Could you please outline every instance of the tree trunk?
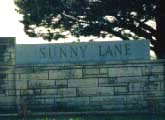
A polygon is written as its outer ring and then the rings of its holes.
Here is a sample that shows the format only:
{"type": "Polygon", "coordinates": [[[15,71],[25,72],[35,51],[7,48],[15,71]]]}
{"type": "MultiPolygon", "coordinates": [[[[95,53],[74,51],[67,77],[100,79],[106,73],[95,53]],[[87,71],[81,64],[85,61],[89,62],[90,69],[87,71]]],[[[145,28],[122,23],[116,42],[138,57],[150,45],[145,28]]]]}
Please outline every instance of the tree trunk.
{"type": "Polygon", "coordinates": [[[157,41],[155,45],[155,52],[158,58],[161,59],[165,59],[165,9],[163,5],[164,5],[163,2],[163,0],[158,0],[157,10],[156,23],[157,27],[156,25],[157,33],[156,37],[157,41]]]}

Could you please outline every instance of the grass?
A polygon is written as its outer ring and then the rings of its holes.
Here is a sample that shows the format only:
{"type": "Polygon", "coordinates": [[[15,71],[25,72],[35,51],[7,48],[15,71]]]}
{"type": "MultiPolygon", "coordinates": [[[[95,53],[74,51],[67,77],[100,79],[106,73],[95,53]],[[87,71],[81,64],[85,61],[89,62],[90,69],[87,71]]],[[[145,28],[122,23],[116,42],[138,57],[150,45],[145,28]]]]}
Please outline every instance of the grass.
{"type": "Polygon", "coordinates": [[[83,115],[79,116],[58,116],[50,117],[46,116],[42,117],[32,117],[24,119],[22,118],[14,118],[12,117],[0,118],[0,120],[165,120],[165,115],[83,115]]]}

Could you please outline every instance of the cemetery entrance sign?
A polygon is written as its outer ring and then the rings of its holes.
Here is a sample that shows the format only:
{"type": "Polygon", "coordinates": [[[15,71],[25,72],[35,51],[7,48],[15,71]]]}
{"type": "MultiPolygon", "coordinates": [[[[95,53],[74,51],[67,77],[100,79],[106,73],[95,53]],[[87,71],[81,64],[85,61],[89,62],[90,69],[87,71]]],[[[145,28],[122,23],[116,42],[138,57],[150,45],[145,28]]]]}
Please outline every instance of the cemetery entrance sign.
{"type": "Polygon", "coordinates": [[[150,56],[149,52],[150,50],[149,45],[149,41],[147,40],[134,40],[132,41],[123,41],[103,42],[82,42],[78,43],[52,44],[24,44],[26,45],[21,44],[16,46],[16,64],[68,64],[75,64],[94,63],[102,63],[116,61],[120,61],[141,60],[149,60],[150,56]]]}

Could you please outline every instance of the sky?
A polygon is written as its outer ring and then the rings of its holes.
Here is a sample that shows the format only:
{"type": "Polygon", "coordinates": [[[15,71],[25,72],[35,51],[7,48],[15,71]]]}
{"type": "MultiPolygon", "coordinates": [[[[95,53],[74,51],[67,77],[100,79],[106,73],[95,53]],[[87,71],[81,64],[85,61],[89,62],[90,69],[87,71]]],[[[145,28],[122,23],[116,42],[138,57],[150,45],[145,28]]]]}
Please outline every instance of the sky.
{"type": "Polygon", "coordinates": [[[15,10],[16,7],[14,3],[14,0],[0,0],[0,37],[16,37],[16,43],[19,44],[33,44],[44,43],[48,43],[47,41],[43,40],[40,38],[31,38],[29,37],[25,34],[23,28],[24,30],[23,23],[22,25],[19,21],[21,20],[22,16],[18,14],[15,10]]]}
{"type": "MultiPolygon", "coordinates": [[[[19,22],[22,18],[22,16],[18,14],[15,10],[16,7],[14,3],[14,0],[0,0],[0,37],[16,37],[16,43],[19,44],[36,44],[49,43],[51,43],[41,38],[34,38],[28,37],[25,33],[23,29],[24,29],[23,24],[22,24],[19,22]]],[[[62,41],[58,41],[50,42],[52,43],[60,42],[64,42],[67,40],[60,40],[62,41]]],[[[68,41],[69,43],[69,40],[68,41]]]]}
{"type": "MultiPolygon", "coordinates": [[[[16,37],[16,43],[19,44],[35,44],[50,43],[50,42],[47,41],[42,39],[43,38],[33,38],[29,37],[25,34],[23,28],[24,30],[23,24],[22,24],[19,22],[22,18],[22,16],[18,14],[15,10],[16,7],[14,3],[14,0],[0,0],[0,33],[0,37],[16,37]]],[[[57,43],[70,42],[77,41],[78,38],[72,37],[68,37],[70,38],[61,39],[57,41],[52,41],[51,43],[57,43]]],[[[91,36],[89,37],[81,37],[80,40],[84,42],[86,42],[92,39],[96,40],[94,41],[99,41],[103,39],[97,38],[91,36]]],[[[113,40],[122,40],[118,37],[113,37],[113,40]]],[[[109,38],[105,38],[104,41],[108,41],[111,39],[109,38]]]]}

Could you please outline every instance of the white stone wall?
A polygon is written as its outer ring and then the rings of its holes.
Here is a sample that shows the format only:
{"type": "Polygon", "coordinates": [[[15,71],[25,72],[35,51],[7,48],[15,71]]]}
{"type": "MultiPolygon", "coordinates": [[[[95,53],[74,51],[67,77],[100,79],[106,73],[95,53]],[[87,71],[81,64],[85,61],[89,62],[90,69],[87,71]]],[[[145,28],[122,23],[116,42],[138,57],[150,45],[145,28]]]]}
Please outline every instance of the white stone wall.
{"type": "Polygon", "coordinates": [[[12,37],[8,38],[0,37],[0,111],[2,111],[3,113],[4,108],[13,109],[15,108],[15,90],[14,74],[15,68],[15,38],[12,37]]]}
{"type": "Polygon", "coordinates": [[[16,76],[16,92],[20,100],[22,96],[25,96],[32,101],[27,101],[29,104],[29,108],[33,109],[46,108],[47,106],[47,110],[62,111],[82,111],[105,110],[115,112],[147,112],[164,111],[165,109],[164,98],[165,100],[164,83],[164,61],[137,61],[135,62],[119,63],[96,65],[58,65],[46,65],[20,66],[16,66],[15,76],[16,76]]]}
{"type": "Polygon", "coordinates": [[[118,113],[125,112],[129,113],[136,112],[165,112],[165,60],[149,61],[119,62],[99,64],[69,65],[54,65],[56,64],[48,65],[15,65],[15,45],[14,38],[0,38],[0,113],[7,109],[9,110],[20,107],[21,102],[25,102],[27,105],[29,110],[44,111],[89,111],[109,111],[113,113],[118,113]]]}

